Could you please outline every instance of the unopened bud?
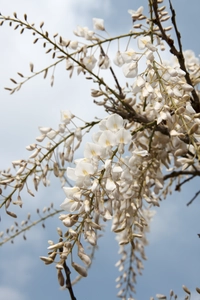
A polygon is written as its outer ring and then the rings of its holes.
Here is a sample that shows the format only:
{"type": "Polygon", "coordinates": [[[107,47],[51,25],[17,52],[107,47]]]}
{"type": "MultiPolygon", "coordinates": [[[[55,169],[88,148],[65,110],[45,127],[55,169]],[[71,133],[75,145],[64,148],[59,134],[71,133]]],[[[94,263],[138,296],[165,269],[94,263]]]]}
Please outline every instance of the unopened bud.
{"type": "Polygon", "coordinates": [[[55,250],[63,247],[64,243],[62,242],[58,242],[60,243],[54,244],[52,245],[47,248],[47,249],[51,250],[55,250]]]}
{"type": "Polygon", "coordinates": [[[64,286],[64,277],[61,270],[59,268],[57,272],[58,277],[58,281],[60,285],[60,286],[64,286]]]}
{"type": "Polygon", "coordinates": [[[190,135],[194,133],[198,130],[199,126],[196,122],[190,129],[188,132],[189,136],[190,135]]]}
{"type": "Polygon", "coordinates": [[[196,290],[199,295],[200,293],[200,288],[197,287],[196,290]]]}
{"type": "Polygon", "coordinates": [[[175,113],[179,115],[183,114],[185,110],[185,108],[183,107],[179,107],[176,111],[175,113]]]}
{"type": "Polygon", "coordinates": [[[186,154],[187,153],[187,149],[179,149],[175,151],[174,155],[177,156],[182,156],[186,154]]]}
{"type": "Polygon", "coordinates": [[[80,252],[78,252],[78,255],[81,260],[87,265],[90,265],[91,264],[91,260],[89,256],[84,253],[80,252]]]}
{"type": "Polygon", "coordinates": [[[182,285],[183,290],[188,294],[190,295],[191,293],[189,289],[184,285],[182,285]]]}
{"type": "Polygon", "coordinates": [[[163,299],[163,300],[168,298],[164,295],[160,294],[156,294],[156,297],[159,299],[163,299]]]}
{"type": "Polygon", "coordinates": [[[52,258],[48,257],[40,256],[40,259],[46,263],[44,264],[51,264],[54,260],[52,258]]]}
{"type": "Polygon", "coordinates": [[[60,237],[64,236],[63,235],[62,230],[58,227],[57,226],[57,231],[60,237]]]}
{"type": "Polygon", "coordinates": [[[59,175],[59,168],[57,163],[55,162],[53,166],[53,171],[55,176],[58,177],[59,175]]]}
{"type": "Polygon", "coordinates": [[[76,263],[72,262],[72,266],[81,276],[86,277],[87,277],[87,272],[85,268],[76,263]]]}
{"type": "Polygon", "coordinates": [[[15,213],[8,211],[5,212],[10,216],[14,218],[17,218],[17,215],[15,213]]]}

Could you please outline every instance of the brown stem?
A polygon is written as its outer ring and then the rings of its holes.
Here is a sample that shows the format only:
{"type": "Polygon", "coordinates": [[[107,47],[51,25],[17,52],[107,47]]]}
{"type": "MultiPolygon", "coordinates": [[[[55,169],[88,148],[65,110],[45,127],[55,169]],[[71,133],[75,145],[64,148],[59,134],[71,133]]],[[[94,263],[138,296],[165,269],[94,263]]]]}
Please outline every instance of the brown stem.
{"type": "Polygon", "coordinates": [[[200,189],[195,195],[187,204],[188,207],[197,197],[200,193],[200,189]]]}
{"type": "Polygon", "coordinates": [[[180,191],[181,186],[195,177],[196,177],[196,175],[192,175],[192,176],[186,179],[180,183],[176,185],[175,190],[176,191],[180,191]]]}
{"type": "Polygon", "coordinates": [[[68,289],[71,299],[72,300],[76,300],[76,297],[74,295],[73,289],[72,287],[71,280],[70,276],[71,272],[69,268],[66,263],[65,261],[63,265],[66,276],[66,288],[68,289]]]}
{"type": "Polygon", "coordinates": [[[130,105],[123,103],[123,104],[127,110],[124,109],[119,107],[120,106],[112,107],[105,105],[106,110],[109,112],[116,113],[122,117],[122,118],[130,121],[130,122],[132,121],[145,125],[145,127],[149,127],[149,128],[153,127],[154,129],[154,131],[158,131],[165,135],[171,136],[167,127],[161,124],[156,124],[156,121],[150,121],[148,118],[137,113],[130,105]]]}
{"type": "MultiPolygon", "coordinates": [[[[117,87],[119,91],[119,95],[121,99],[124,99],[124,95],[122,91],[122,89],[120,85],[116,76],[112,67],[109,67],[110,70],[116,83],[117,87]]],[[[103,50],[102,45],[99,45],[101,50],[102,55],[104,56],[106,55],[104,49],[103,50]]]]}
{"type": "Polygon", "coordinates": [[[169,174],[165,175],[163,178],[164,180],[168,180],[166,179],[177,177],[181,175],[187,175],[200,176],[200,171],[196,170],[192,171],[182,170],[184,171],[174,171],[169,174]]]}
{"type": "MultiPolygon", "coordinates": [[[[153,6],[155,17],[152,21],[159,27],[162,39],[166,41],[166,42],[170,48],[170,52],[176,56],[178,60],[180,67],[185,73],[185,77],[186,81],[189,85],[193,86],[190,76],[185,66],[185,61],[184,56],[182,51],[181,36],[176,24],[176,16],[175,11],[172,6],[171,1],[169,0],[171,12],[172,12],[172,16],[171,18],[176,34],[179,47],[179,52],[174,45],[174,40],[173,40],[169,37],[167,35],[161,24],[160,19],[158,12],[158,7],[157,0],[153,0],[152,4],[153,6]]],[[[200,112],[200,103],[199,98],[194,88],[191,93],[193,98],[191,98],[191,104],[195,111],[198,113],[200,112]]]]}
{"type": "MultiPolygon", "coordinates": [[[[74,294],[73,290],[70,276],[71,272],[69,268],[66,263],[66,261],[64,261],[63,266],[66,277],[65,287],[68,289],[70,296],[71,300],[77,300],[74,294]]],[[[63,248],[61,248],[63,247],[59,248],[59,252],[61,253],[63,252],[63,248]]],[[[60,238],[59,242],[62,241],[62,238],[60,238]]]]}

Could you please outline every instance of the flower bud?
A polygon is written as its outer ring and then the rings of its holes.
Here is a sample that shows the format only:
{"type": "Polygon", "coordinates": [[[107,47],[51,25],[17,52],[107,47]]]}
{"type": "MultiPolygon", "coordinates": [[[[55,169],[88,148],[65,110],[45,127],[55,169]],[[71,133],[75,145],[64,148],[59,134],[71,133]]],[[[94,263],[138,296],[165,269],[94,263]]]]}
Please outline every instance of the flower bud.
{"type": "Polygon", "coordinates": [[[81,276],[86,277],[87,277],[87,273],[86,269],[78,264],[77,264],[73,262],[72,261],[72,266],[81,276]]]}
{"type": "Polygon", "coordinates": [[[58,281],[60,285],[60,286],[64,286],[64,277],[61,270],[59,268],[57,272],[58,277],[58,281]]]}
{"type": "Polygon", "coordinates": [[[199,125],[196,123],[189,129],[188,134],[190,135],[194,133],[198,130],[199,125]]]}

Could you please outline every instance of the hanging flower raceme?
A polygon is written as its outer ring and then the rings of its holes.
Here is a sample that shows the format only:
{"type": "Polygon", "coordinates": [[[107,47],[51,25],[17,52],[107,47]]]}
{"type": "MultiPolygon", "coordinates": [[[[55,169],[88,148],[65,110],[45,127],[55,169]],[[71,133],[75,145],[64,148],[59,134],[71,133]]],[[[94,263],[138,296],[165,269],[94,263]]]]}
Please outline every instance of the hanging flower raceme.
{"type": "MultiPolygon", "coordinates": [[[[142,260],[134,253],[138,252],[145,260],[144,247],[147,243],[145,235],[148,230],[150,221],[153,215],[152,207],[160,205],[160,199],[165,198],[170,191],[170,186],[178,179],[177,190],[181,185],[180,180],[185,173],[196,176],[200,171],[200,116],[199,99],[200,67],[199,60],[192,51],[174,51],[175,46],[167,32],[171,30],[171,26],[161,28],[163,22],[169,19],[164,6],[158,9],[158,16],[146,18],[141,7],[136,10],[129,10],[133,23],[133,29],[127,34],[116,37],[103,37],[86,27],[78,26],[74,33],[81,41],[65,39],[55,34],[52,41],[48,33],[42,30],[43,22],[40,26],[41,32],[28,23],[26,14],[21,25],[21,33],[27,28],[46,40],[43,46],[52,45],[45,53],[53,53],[51,58],[58,58],[54,66],[64,60],[66,69],[71,77],[75,69],[96,86],[92,88],[92,96],[95,103],[105,109],[108,114],[103,120],[97,119],[91,123],[78,119],[68,110],[61,111],[61,123],[56,131],[50,127],[39,127],[40,135],[36,138],[36,142],[27,146],[27,151],[32,151],[27,160],[13,160],[13,166],[16,170],[15,175],[8,171],[1,171],[2,199],[8,215],[15,217],[14,213],[8,211],[10,204],[22,205],[20,193],[25,186],[30,195],[34,196],[27,183],[27,174],[33,175],[33,183],[36,191],[41,182],[44,186],[49,185],[49,175],[51,171],[60,180],[65,194],[65,200],[59,205],[63,212],[58,216],[67,231],[63,234],[61,228],[57,229],[60,239],[57,244],[49,240],[49,257],[40,257],[47,264],[51,264],[58,255],[60,259],[56,265],[60,286],[65,285],[63,274],[65,260],[71,257],[71,265],[80,276],[86,277],[91,260],[84,248],[87,242],[94,250],[97,245],[99,232],[108,220],[119,246],[121,258],[116,265],[124,274],[118,278],[118,288],[126,284],[127,276],[135,282],[135,267],[140,274],[143,267],[142,260]],[[98,127],[91,140],[85,143],[82,157],[74,158],[87,132],[98,127]],[[159,51],[165,48],[165,41],[174,55],[172,61],[163,61],[159,51]],[[17,200],[13,201],[13,194],[6,198],[3,191],[11,189],[18,192],[17,200]],[[77,248],[77,257],[85,266],[74,262],[72,253],[77,248]],[[113,60],[110,44],[118,41],[113,60]],[[112,81],[104,77],[104,73],[112,75],[112,81]],[[136,266],[126,267],[127,259],[136,266]],[[127,46],[121,42],[127,39],[127,46]],[[46,147],[42,142],[48,140],[46,147]],[[165,182],[169,176],[171,182],[165,182]],[[117,76],[120,71],[122,76],[117,76]]],[[[93,29],[107,34],[103,19],[93,18],[93,29]]],[[[134,291],[134,287],[130,281],[127,288],[122,288],[117,295],[123,299],[129,297],[127,290],[134,291]]],[[[19,73],[20,78],[27,78],[21,82],[11,79],[15,85],[14,89],[6,88],[12,93],[18,90],[28,78],[19,73]]],[[[43,72],[45,78],[50,67],[36,74],[33,64],[30,64],[30,70],[33,76],[43,72]]],[[[21,23],[14,13],[14,19],[10,19],[10,25],[14,22],[21,23]]],[[[10,18],[0,15],[1,25],[10,18]]],[[[153,3],[149,2],[153,15],[153,3]]],[[[51,84],[53,85],[54,75],[51,76],[51,84]]],[[[159,295],[163,300],[166,296],[159,295]]],[[[159,0],[157,5],[163,1],[159,0]]]]}

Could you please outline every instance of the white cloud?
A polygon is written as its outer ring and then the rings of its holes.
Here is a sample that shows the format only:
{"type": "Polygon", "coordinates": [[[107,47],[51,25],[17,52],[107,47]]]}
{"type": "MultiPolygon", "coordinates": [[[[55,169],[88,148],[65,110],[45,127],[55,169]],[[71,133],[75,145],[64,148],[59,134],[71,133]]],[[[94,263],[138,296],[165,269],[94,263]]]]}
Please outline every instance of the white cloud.
{"type": "Polygon", "coordinates": [[[1,285],[0,288],[0,296],[2,300],[29,300],[29,297],[26,295],[22,293],[16,289],[12,288],[11,286],[1,285]]]}
{"type": "Polygon", "coordinates": [[[80,4],[80,2],[76,1],[72,1],[72,6],[75,12],[77,12],[77,17],[76,19],[77,25],[81,25],[92,24],[92,18],[95,17],[101,18],[105,18],[110,15],[112,11],[111,6],[111,1],[109,0],[103,1],[99,1],[88,0],[84,1],[84,4],[80,4]],[[85,22],[85,24],[79,24],[83,22],[85,22]],[[91,15],[95,13],[97,15],[91,15]]]}
{"type": "Polygon", "coordinates": [[[164,238],[169,238],[176,235],[179,232],[180,228],[180,221],[178,211],[179,213],[179,207],[174,203],[169,202],[171,201],[164,201],[160,203],[160,207],[156,209],[157,212],[155,216],[154,216],[150,226],[150,234],[149,236],[151,240],[151,244],[152,244],[156,243],[164,238]]]}
{"type": "Polygon", "coordinates": [[[18,251],[15,255],[12,255],[12,253],[9,254],[9,258],[10,259],[1,261],[0,267],[1,273],[4,276],[1,276],[1,282],[6,284],[8,282],[12,283],[12,286],[17,287],[23,287],[29,282],[30,282],[35,266],[35,261],[31,256],[25,255],[20,255],[18,251]]]}

